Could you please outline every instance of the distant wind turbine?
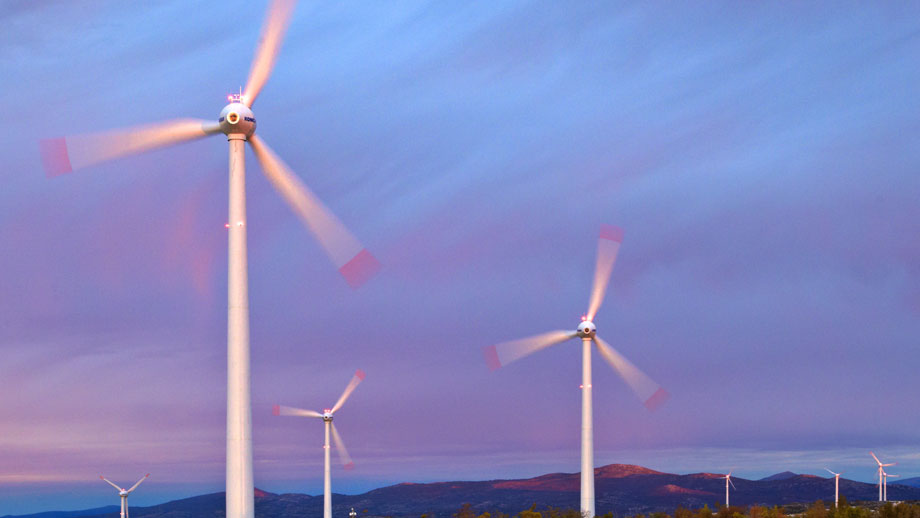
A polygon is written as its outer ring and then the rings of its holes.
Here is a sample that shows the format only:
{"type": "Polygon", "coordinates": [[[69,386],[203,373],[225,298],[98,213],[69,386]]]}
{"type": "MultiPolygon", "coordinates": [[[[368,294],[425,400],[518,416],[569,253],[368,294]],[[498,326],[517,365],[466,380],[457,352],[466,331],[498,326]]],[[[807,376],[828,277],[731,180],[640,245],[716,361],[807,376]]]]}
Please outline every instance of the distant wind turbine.
{"type": "Polygon", "coordinates": [[[730,473],[722,477],[726,480],[725,489],[725,508],[729,507],[729,485],[731,485],[732,489],[737,489],[731,481],[731,475],[732,471],[728,472],[730,473]]]}
{"type": "Polygon", "coordinates": [[[320,418],[324,421],[325,429],[324,454],[324,518],[331,518],[331,480],[330,457],[330,433],[337,449],[342,463],[346,469],[351,469],[354,465],[341,438],[338,433],[333,423],[334,413],[339,410],[365,376],[364,371],[358,369],[338,400],[331,409],[325,409],[322,413],[315,411],[277,405],[273,406],[273,414],[277,416],[288,416],[320,418]]]}
{"type": "Polygon", "coordinates": [[[870,451],[870,454],[878,464],[878,476],[879,480],[878,484],[879,490],[879,501],[886,501],[886,484],[884,467],[894,466],[898,463],[893,463],[883,464],[874,453],[870,451]]]}
{"type": "Polygon", "coordinates": [[[609,225],[602,225],[599,237],[595,274],[587,313],[575,330],[561,330],[484,347],[483,353],[490,369],[495,370],[540,350],[577,337],[582,341],[582,380],[581,389],[582,401],[580,499],[580,511],[589,518],[595,517],[593,439],[591,345],[595,345],[601,355],[627,384],[648,409],[654,410],[666,401],[669,393],[598,336],[593,320],[602,303],[623,236],[622,228],[609,225]]]}
{"type": "Polygon", "coordinates": [[[883,473],[884,477],[884,488],[883,493],[884,501],[888,502],[887,497],[887,479],[890,477],[896,478],[900,476],[901,475],[895,475],[889,474],[886,472],[883,473]]]}
{"type": "Polygon", "coordinates": [[[839,479],[842,473],[836,473],[832,471],[827,468],[824,469],[829,472],[835,477],[835,508],[839,507],[838,506],[839,496],[839,479]]]}
{"type": "Polygon", "coordinates": [[[129,518],[128,503],[128,495],[136,489],[149,475],[148,473],[134,484],[131,488],[127,489],[122,488],[104,477],[100,476],[101,479],[117,489],[119,492],[121,502],[120,514],[120,518],[129,518]]]}

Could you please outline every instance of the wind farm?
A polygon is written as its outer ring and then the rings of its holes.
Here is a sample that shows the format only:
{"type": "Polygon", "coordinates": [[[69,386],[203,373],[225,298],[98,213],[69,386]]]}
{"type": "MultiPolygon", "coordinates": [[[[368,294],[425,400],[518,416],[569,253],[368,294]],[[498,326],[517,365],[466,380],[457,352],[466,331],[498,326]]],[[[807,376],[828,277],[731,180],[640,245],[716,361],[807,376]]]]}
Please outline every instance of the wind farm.
{"type": "Polygon", "coordinates": [[[920,215],[916,130],[920,13],[914,5],[789,5],[548,3],[531,0],[495,4],[339,3],[285,0],[128,3],[91,0],[84,2],[12,2],[0,11],[0,59],[4,88],[0,206],[0,380],[0,518],[332,517],[454,518],[910,518],[920,517],[920,416],[916,412],[920,287],[915,236],[920,215]]]}

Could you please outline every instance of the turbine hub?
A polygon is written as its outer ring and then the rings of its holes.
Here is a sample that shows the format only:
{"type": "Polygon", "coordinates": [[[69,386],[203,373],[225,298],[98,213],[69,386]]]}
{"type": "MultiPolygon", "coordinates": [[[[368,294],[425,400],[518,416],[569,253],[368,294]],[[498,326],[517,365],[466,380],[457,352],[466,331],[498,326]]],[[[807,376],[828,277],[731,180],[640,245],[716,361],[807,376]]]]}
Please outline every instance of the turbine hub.
{"type": "Polygon", "coordinates": [[[222,132],[227,135],[235,134],[247,136],[247,138],[253,134],[256,128],[256,120],[250,108],[240,102],[235,101],[224,107],[220,113],[218,121],[222,132]]]}
{"type": "Polygon", "coordinates": [[[580,323],[576,330],[579,337],[583,339],[589,339],[593,337],[596,333],[596,327],[591,321],[585,320],[580,323]]]}
{"type": "Polygon", "coordinates": [[[330,409],[324,409],[324,411],[322,417],[323,421],[327,422],[331,422],[333,419],[333,415],[330,409]]]}

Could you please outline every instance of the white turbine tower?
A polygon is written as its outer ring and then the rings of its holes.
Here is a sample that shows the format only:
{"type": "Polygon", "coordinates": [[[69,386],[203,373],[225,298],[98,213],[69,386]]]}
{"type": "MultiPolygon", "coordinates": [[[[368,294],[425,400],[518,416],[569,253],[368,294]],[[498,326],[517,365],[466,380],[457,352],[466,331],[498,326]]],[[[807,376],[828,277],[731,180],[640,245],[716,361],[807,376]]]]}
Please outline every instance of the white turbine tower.
{"type": "Polygon", "coordinates": [[[623,236],[622,228],[602,224],[600,233],[595,273],[588,311],[575,331],[561,330],[485,347],[483,352],[490,369],[494,370],[547,347],[578,337],[582,342],[582,379],[581,476],[580,509],[587,518],[593,518],[595,514],[593,449],[592,388],[591,345],[597,346],[599,352],[649,409],[654,409],[664,403],[668,396],[667,392],[597,335],[593,320],[603,301],[604,296],[623,236]]]}
{"type": "Polygon", "coordinates": [[[883,464],[874,453],[870,451],[870,455],[871,455],[878,465],[878,475],[879,483],[878,481],[879,493],[879,501],[886,501],[886,484],[884,467],[896,465],[896,463],[891,463],[883,464]]]}
{"type": "Polygon", "coordinates": [[[728,508],[729,506],[729,485],[731,485],[732,489],[736,489],[734,485],[731,481],[731,475],[732,471],[728,472],[730,473],[721,478],[726,480],[725,489],[725,507],[728,508]]]}
{"type": "Polygon", "coordinates": [[[365,378],[365,374],[362,370],[358,369],[338,400],[331,409],[325,409],[322,413],[315,411],[277,405],[273,406],[273,414],[277,416],[289,416],[321,418],[324,422],[325,428],[324,455],[324,518],[331,518],[332,514],[331,499],[330,437],[330,433],[338,452],[342,463],[346,469],[351,469],[354,465],[333,422],[334,414],[341,408],[360,382],[365,378]]]}
{"type": "Polygon", "coordinates": [[[888,474],[887,472],[883,472],[884,484],[883,498],[886,502],[888,501],[887,496],[887,480],[889,477],[896,478],[900,476],[901,475],[896,475],[888,474]]]}
{"type": "Polygon", "coordinates": [[[98,133],[43,140],[39,145],[47,176],[55,176],[115,159],[220,133],[225,134],[229,144],[229,188],[228,337],[227,447],[226,470],[226,518],[254,518],[254,491],[252,465],[250,362],[244,142],[248,142],[260,163],[265,176],[307,226],[340,273],[351,287],[358,287],[375,274],[381,266],[338,219],[255,133],[256,121],[251,108],[270,75],[295,5],[295,0],[272,0],[253,61],[245,89],[240,94],[227,96],[230,103],[222,109],[217,120],[181,119],[98,133]]]}
{"type": "Polygon", "coordinates": [[[835,477],[835,508],[839,507],[838,506],[839,498],[839,480],[842,473],[836,473],[832,471],[827,468],[824,468],[835,477]]]}
{"type": "Polygon", "coordinates": [[[121,506],[120,509],[120,518],[129,518],[128,501],[128,495],[136,489],[149,475],[148,473],[134,484],[131,488],[127,489],[122,488],[104,477],[100,476],[101,479],[117,489],[119,493],[121,506]]]}

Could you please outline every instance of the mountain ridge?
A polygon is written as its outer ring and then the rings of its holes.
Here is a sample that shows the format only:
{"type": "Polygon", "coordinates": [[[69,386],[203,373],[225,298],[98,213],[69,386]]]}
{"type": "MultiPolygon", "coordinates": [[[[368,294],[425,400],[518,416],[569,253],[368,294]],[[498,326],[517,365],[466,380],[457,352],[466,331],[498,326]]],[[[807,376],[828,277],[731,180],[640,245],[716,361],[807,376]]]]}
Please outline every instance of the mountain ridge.
{"type": "MultiPolygon", "coordinates": [[[[425,513],[431,518],[450,518],[463,504],[470,504],[476,512],[501,512],[513,515],[535,504],[540,508],[550,507],[575,509],[579,504],[580,474],[576,473],[551,473],[525,479],[499,479],[483,481],[451,481],[427,483],[405,482],[379,488],[357,495],[333,494],[333,516],[346,516],[352,507],[363,517],[415,518],[425,513]]],[[[706,505],[717,507],[724,499],[724,475],[709,473],[677,474],[665,473],[634,465],[611,464],[595,468],[596,509],[600,515],[609,511],[622,515],[660,511],[671,512],[677,507],[696,508],[706,505]]],[[[750,480],[732,476],[735,487],[731,493],[732,505],[780,505],[812,502],[819,499],[832,503],[834,492],[834,479],[784,472],[759,480],[750,480]]],[[[196,496],[146,507],[131,507],[132,518],[224,518],[224,492],[196,496]]],[[[255,502],[257,518],[322,518],[323,497],[292,493],[276,494],[257,488],[255,502]]],[[[840,478],[840,493],[851,500],[873,500],[878,497],[875,485],[840,478]]],[[[9,518],[118,518],[118,506],[113,510],[93,514],[86,511],[51,512],[1,517],[9,518]]],[[[892,500],[920,500],[920,488],[899,484],[889,484],[888,493],[892,500]]]]}

